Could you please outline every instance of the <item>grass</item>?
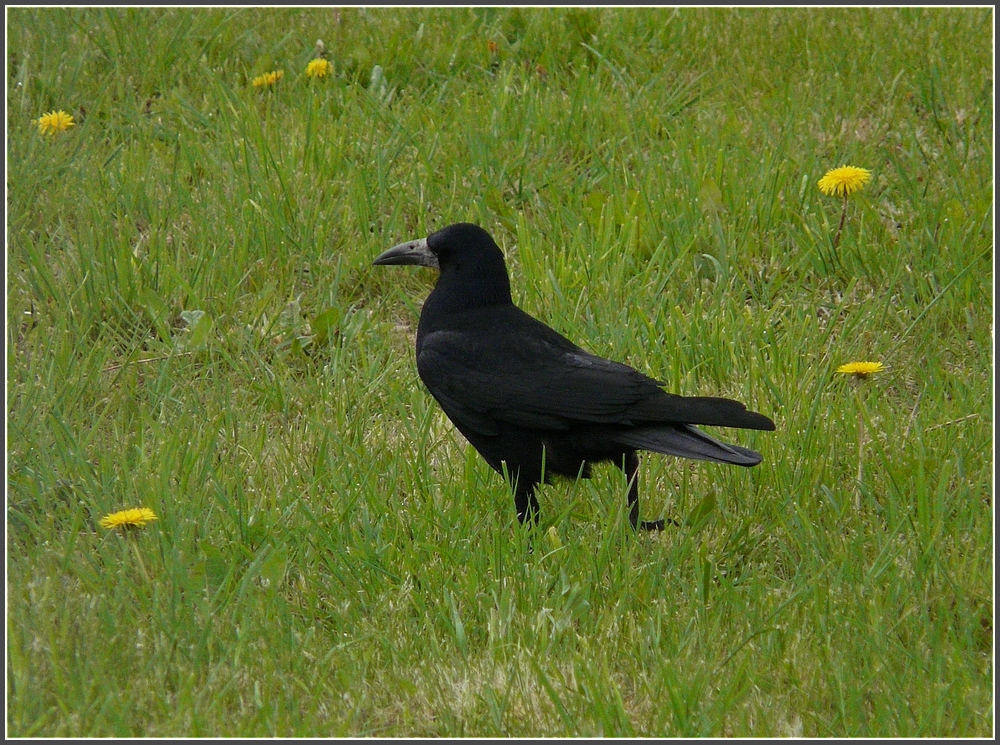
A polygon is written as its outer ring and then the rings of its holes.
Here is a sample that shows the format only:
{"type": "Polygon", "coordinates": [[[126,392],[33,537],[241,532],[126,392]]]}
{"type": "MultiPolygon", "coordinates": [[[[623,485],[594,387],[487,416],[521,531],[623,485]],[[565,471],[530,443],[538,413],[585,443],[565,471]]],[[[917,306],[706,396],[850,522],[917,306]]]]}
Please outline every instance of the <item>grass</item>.
{"type": "Polygon", "coordinates": [[[993,18],[992,9],[766,10],[174,10],[8,9],[7,142],[7,733],[12,736],[649,736],[990,737],[993,732],[992,250],[993,18]],[[646,455],[642,467],[643,517],[677,520],[662,536],[629,533],[621,474],[609,466],[587,481],[543,488],[538,536],[518,529],[508,489],[447,421],[419,383],[412,358],[414,325],[433,273],[371,267],[381,249],[462,219],[484,224],[508,255],[516,302],[595,353],[626,361],[680,393],[731,396],[776,419],[777,433],[722,433],[765,455],[752,471],[646,455]],[[816,188],[823,172],[846,163],[871,169],[872,183],[851,198],[840,246],[832,246],[842,204],[816,188]],[[99,527],[102,515],[139,505],[153,508],[160,520],[124,536],[99,527]],[[833,373],[842,362],[881,360],[887,371],[860,382],[833,373]],[[62,108],[78,122],[60,135],[40,135],[37,117],[62,108]],[[335,70],[331,78],[305,78],[319,37],[335,70]],[[254,88],[252,78],[282,69],[274,87],[254,88]]]}

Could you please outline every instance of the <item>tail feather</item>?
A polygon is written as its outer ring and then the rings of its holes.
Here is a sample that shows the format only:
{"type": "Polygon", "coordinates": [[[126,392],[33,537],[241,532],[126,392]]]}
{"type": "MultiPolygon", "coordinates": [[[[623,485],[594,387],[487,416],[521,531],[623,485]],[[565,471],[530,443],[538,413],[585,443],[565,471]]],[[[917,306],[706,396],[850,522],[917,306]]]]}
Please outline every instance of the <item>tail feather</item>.
{"type": "Polygon", "coordinates": [[[757,465],[763,457],[755,451],[736,445],[724,443],[715,439],[693,426],[685,424],[678,424],[655,427],[637,428],[616,434],[615,439],[622,445],[639,450],[644,450],[693,459],[725,463],[749,467],[757,465]]]}

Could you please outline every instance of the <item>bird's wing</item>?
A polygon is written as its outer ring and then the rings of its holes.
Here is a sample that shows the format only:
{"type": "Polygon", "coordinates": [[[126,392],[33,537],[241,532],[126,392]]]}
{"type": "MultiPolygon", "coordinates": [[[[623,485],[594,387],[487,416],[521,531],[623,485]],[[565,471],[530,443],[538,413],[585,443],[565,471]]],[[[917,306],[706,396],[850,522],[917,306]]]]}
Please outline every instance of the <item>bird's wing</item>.
{"type": "Polygon", "coordinates": [[[644,399],[664,395],[658,383],[627,366],[589,354],[539,322],[529,323],[520,321],[509,328],[494,328],[486,332],[479,328],[456,328],[434,331],[422,337],[417,359],[419,373],[425,384],[456,424],[467,426],[482,434],[497,434],[500,423],[535,429],[564,430],[579,424],[633,424],[629,411],[644,399]]]}

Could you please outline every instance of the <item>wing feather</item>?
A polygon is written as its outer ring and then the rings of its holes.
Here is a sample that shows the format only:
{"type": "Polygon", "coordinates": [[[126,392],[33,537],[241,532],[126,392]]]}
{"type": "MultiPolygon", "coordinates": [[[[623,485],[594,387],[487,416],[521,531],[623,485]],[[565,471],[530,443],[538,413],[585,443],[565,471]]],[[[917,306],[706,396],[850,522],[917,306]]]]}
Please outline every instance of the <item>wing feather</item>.
{"type": "Polygon", "coordinates": [[[724,398],[686,397],[665,393],[658,382],[626,365],[589,354],[552,329],[511,305],[500,314],[493,307],[490,314],[468,313],[459,319],[451,318],[448,327],[422,333],[418,340],[417,365],[422,380],[454,423],[487,435],[496,435],[501,425],[561,431],[580,425],[599,424],[629,426],[663,423],[685,423],[767,429],[774,428],[769,419],[746,409],[741,403],[724,398]]]}

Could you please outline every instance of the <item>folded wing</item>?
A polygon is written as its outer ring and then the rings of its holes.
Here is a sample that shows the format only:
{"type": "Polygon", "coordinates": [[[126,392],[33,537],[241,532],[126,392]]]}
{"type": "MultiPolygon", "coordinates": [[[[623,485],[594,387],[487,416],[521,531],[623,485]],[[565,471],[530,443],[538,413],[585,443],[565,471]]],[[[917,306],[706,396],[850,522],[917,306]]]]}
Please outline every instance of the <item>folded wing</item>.
{"type": "MultiPolygon", "coordinates": [[[[630,441],[619,440],[630,447],[691,457],[696,453],[715,440],[693,428],[674,427],[660,432],[661,424],[695,424],[773,430],[771,420],[730,399],[707,397],[685,397],[663,392],[660,383],[623,364],[592,355],[513,306],[508,306],[498,320],[495,308],[491,317],[496,324],[489,335],[489,344],[484,344],[481,323],[473,314],[421,337],[416,358],[421,378],[452,419],[486,436],[498,433],[500,423],[534,429],[562,431],[582,425],[599,424],[635,428],[630,441]]],[[[733,459],[752,457],[743,449],[733,447],[733,459]]]]}

